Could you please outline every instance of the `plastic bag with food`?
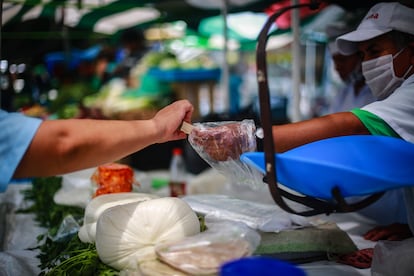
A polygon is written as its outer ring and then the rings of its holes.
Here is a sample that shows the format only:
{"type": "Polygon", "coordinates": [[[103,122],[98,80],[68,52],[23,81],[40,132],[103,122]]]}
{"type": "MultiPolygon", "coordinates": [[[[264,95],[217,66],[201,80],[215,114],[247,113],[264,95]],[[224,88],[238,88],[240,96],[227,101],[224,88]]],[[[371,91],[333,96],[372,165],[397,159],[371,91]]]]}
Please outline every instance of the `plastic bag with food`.
{"type": "Polygon", "coordinates": [[[177,269],[193,275],[210,275],[218,272],[221,265],[229,261],[237,259],[251,255],[260,243],[260,235],[254,230],[242,223],[226,221],[212,221],[207,223],[207,230],[198,234],[183,239],[177,242],[160,244],[155,247],[157,257],[162,261],[177,269]]]}
{"type": "Polygon", "coordinates": [[[241,184],[246,184],[252,187],[257,187],[257,185],[263,184],[263,175],[257,170],[244,163],[240,159],[240,155],[245,152],[257,151],[256,138],[256,128],[253,120],[246,119],[242,121],[230,121],[214,122],[194,123],[188,137],[188,141],[193,148],[199,155],[203,159],[213,168],[229,178],[232,183],[241,184]]]}
{"type": "Polygon", "coordinates": [[[116,193],[125,192],[131,192],[133,189],[133,185],[140,185],[135,179],[133,169],[129,166],[124,164],[114,163],[108,163],[98,167],[91,177],[92,182],[96,187],[93,197],[95,197],[104,194],[116,193]]]}

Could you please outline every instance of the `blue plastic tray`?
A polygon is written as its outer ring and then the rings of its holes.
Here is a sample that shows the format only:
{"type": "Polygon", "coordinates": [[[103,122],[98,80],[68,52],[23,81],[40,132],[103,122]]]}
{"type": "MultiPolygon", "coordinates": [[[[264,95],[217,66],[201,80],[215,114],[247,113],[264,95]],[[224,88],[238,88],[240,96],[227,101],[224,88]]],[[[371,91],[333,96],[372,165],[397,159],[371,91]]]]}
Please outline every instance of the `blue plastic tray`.
{"type": "Polygon", "coordinates": [[[148,72],[150,75],[155,77],[159,80],[168,82],[181,81],[190,81],[213,80],[219,80],[222,71],[218,68],[214,69],[190,69],[186,70],[182,69],[167,70],[163,70],[158,68],[151,68],[148,72]]]}
{"type": "MultiPolygon", "coordinates": [[[[304,145],[283,153],[275,154],[278,182],[296,191],[309,196],[324,199],[332,199],[331,190],[338,186],[343,197],[367,195],[392,189],[414,185],[414,145],[401,139],[383,136],[360,135],[358,136],[346,136],[326,139],[304,145]]],[[[242,155],[241,160],[265,173],[265,161],[263,152],[249,152],[242,155]]]]}

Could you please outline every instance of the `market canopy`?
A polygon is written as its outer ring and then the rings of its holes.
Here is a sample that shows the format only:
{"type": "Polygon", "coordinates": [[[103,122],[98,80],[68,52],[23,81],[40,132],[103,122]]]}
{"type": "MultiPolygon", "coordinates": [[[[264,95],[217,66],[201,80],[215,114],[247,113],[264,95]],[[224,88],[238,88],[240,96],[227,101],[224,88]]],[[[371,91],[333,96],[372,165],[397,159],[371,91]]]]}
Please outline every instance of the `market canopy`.
{"type": "MultiPolygon", "coordinates": [[[[39,18],[49,18],[66,26],[76,28],[88,28],[97,32],[108,34],[123,28],[128,28],[132,26],[154,21],[163,22],[170,22],[184,19],[190,27],[196,29],[200,20],[209,17],[219,14],[225,7],[228,13],[248,12],[271,12],[281,7],[291,4],[291,0],[175,0],[163,0],[159,1],[151,0],[32,0],[3,0],[2,5],[2,26],[6,27],[18,23],[39,18]]],[[[349,8],[356,7],[367,7],[378,1],[372,0],[359,1],[353,0],[325,0],[321,3],[332,3],[349,8]]],[[[279,20],[287,19],[288,14],[279,20]]]]}
{"type": "MultiPolygon", "coordinates": [[[[2,0],[1,36],[3,45],[7,44],[3,53],[9,53],[16,49],[23,53],[26,47],[33,51],[33,44],[37,50],[43,49],[47,51],[48,49],[55,50],[64,43],[75,47],[83,41],[113,35],[122,30],[132,27],[139,27],[144,28],[155,23],[165,23],[184,20],[189,28],[196,29],[201,19],[220,14],[222,0],[199,1],[195,0],[167,0],[159,1],[137,0],[27,0],[2,0]],[[208,6],[202,4],[209,2],[208,6]]],[[[228,12],[237,12],[245,10],[262,11],[274,1],[268,0],[228,0],[228,12]]]]}
{"type": "MultiPolygon", "coordinates": [[[[207,1],[189,0],[185,1],[179,0],[150,1],[146,0],[69,0],[65,1],[59,0],[49,0],[45,1],[35,0],[27,0],[23,1],[13,0],[4,0],[3,7],[2,25],[7,26],[12,24],[43,17],[53,18],[57,22],[61,22],[65,25],[70,27],[89,28],[95,28],[96,32],[113,33],[113,30],[106,28],[102,28],[98,25],[105,21],[109,24],[114,22],[118,24],[118,21],[110,20],[119,15],[119,20],[125,22],[124,27],[131,27],[135,19],[136,25],[155,20],[165,22],[169,22],[179,20],[186,20],[189,25],[195,27],[200,19],[210,16],[216,15],[220,12],[223,1],[207,1]],[[135,18],[125,18],[124,14],[135,18]],[[128,24],[127,19],[132,24],[128,24]]],[[[228,7],[230,12],[251,11],[262,11],[274,1],[266,0],[228,0],[228,7]]]]}
{"type": "MultiPolygon", "coordinates": [[[[210,17],[223,15],[223,9],[226,8],[226,14],[230,14],[243,12],[262,13],[268,8],[275,4],[284,1],[278,0],[168,0],[31,0],[2,0],[1,27],[0,31],[2,43],[0,50],[3,54],[7,53],[16,56],[16,48],[20,53],[29,52],[34,55],[41,50],[44,52],[62,49],[62,45],[74,47],[88,40],[98,39],[118,32],[123,29],[133,26],[144,28],[154,23],[164,23],[184,20],[189,28],[197,30],[201,20],[210,17]]],[[[351,0],[325,0],[321,2],[338,4],[351,9],[354,7],[371,5],[378,1],[372,0],[361,1],[351,0]]]]}

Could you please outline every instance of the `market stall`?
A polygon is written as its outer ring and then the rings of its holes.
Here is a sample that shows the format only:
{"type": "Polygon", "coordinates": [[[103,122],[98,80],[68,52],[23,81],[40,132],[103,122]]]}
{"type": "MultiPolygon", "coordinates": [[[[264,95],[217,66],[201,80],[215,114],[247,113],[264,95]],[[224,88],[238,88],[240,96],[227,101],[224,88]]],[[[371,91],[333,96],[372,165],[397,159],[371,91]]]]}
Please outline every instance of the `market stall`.
{"type": "MultiPolygon", "coordinates": [[[[148,275],[217,275],[226,263],[251,256],[267,257],[292,263],[294,267],[311,275],[371,275],[378,267],[355,267],[339,263],[342,256],[360,249],[371,248],[378,244],[363,239],[363,234],[376,224],[356,213],[323,215],[301,217],[286,212],[274,203],[262,175],[254,187],[241,185],[239,179],[250,180],[245,174],[251,172],[241,165],[233,178],[224,178],[214,169],[198,175],[188,175],[187,195],[180,197],[171,197],[168,174],[162,175],[138,171],[128,168],[127,172],[135,177],[135,181],[127,181],[129,185],[127,190],[101,192],[100,181],[106,177],[99,175],[101,167],[60,176],[33,179],[9,185],[9,189],[1,196],[2,246],[0,269],[7,274],[36,275],[48,272],[94,274],[100,272],[115,276],[120,272],[148,275]]],[[[89,110],[99,110],[105,118],[126,119],[145,119],[156,113],[154,106],[136,96],[145,92],[156,83],[156,93],[163,84],[172,85],[176,98],[191,98],[196,110],[194,115],[197,120],[200,114],[199,92],[207,86],[210,110],[214,105],[212,96],[220,74],[219,68],[179,68],[166,62],[157,64],[157,68],[149,67],[140,76],[140,87],[113,89],[120,83],[112,82],[108,92],[87,100],[89,110]],[[131,111],[144,109],[150,113],[135,113],[131,111]],[[156,82],[147,82],[151,77],[156,82]]],[[[231,163],[227,170],[238,164],[231,163]]],[[[240,138],[239,134],[229,138],[240,138]]],[[[238,155],[235,162],[241,162],[238,155]]],[[[119,168],[112,164],[109,168],[119,168]]]]}
{"type": "MultiPolygon", "coordinates": [[[[266,256],[293,263],[310,275],[371,275],[370,268],[362,269],[338,263],[335,257],[339,253],[347,252],[357,249],[372,248],[376,243],[362,239],[362,234],[374,226],[373,222],[355,213],[332,215],[328,216],[322,215],[306,219],[289,215],[274,205],[265,185],[253,193],[249,188],[229,183],[226,178],[214,171],[210,170],[202,174],[189,177],[188,195],[184,199],[195,210],[206,215],[207,219],[215,218],[224,221],[245,222],[253,233],[260,233],[260,241],[252,255],[257,256],[266,256]],[[250,213],[251,208],[260,214],[260,218],[250,213]],[[239,205],[245,206],[241,211],[239,205]]],[[[83,215],[84,209],[78,207],[87,205],[90,200],[91,190],[89,175],[93,169],[63,176],[65,185],[74,185],[71,190],[63,190],[57,178],[40,179],[34,180],[35,187],[29,181],[10,185],[8,190],[2,196],[2,218],[3,246],[1,256],[2,270],[10,274],[38,275],[42,270],[38,266],[43,263],[43,271],[49,265],[48,270],[59,266],[51,260],[60,256],[65,259],[60,252],[78,249],[78,253],[66,256],[80,258],[80,252],[84,252],[87,261],[83,262],[84,269],[93,265],[107,271],[117,272],[113,268],[104,265],[96,254],[96,250],[92,244],[73,243],[73,238],[77,238],[79,227],[82,223],[79,214],[83,215]],[[49,211],[60,218],[53,223],[46,213],[40,220],[48,226],[39,227],[39,210],[33,209],[27,214],[20,211],[32,206],[33,200],[37,203],[37,209],[46,204],[49,211]],[[32,195],[32,201],[26,198],[22,191],[32,195]],[[43,193],[43,196],[36,199],[35,193],[43,193]],[[38,202],[41,198],[55,202],[38,202]],[[28,193],[33,187],[37,190],[34,194],[28,193]],[[37,240],[37,235],[45,235],[42,240],[37,240]],[[48,243],[43,239],[49,234],[48,243]],[[67,184],[73,179],[77,183],[67,184]],[[70,214],[74,215],[72,219],[67,219],[70,214]],[[62,226],[61,221],[67,223],[62,226]],[[76,247],[71,249],[70,244],[76,247]]],[[[148,196],[165,198],[169,193],[167,186],[161,187],[154,185],[156,179],[168,178],[168,172],[154,171],[152,172],[136,172],[137,179],[141,181],[141,186],[133,189],[135,193],[145,192],[148,196]]],[[[145,275],[155,275],[156,267],[152,272],[147,270],[145,275]]],[[[179,270],[178,275],[193,275],[179,270]]],[[[80,262],[72,263],[78,270],[80,262]]],[[[74,269],[67,265],[66,269],[74,269]]],[[[215,229],[211,225],[210,231],[215,229]]]]}

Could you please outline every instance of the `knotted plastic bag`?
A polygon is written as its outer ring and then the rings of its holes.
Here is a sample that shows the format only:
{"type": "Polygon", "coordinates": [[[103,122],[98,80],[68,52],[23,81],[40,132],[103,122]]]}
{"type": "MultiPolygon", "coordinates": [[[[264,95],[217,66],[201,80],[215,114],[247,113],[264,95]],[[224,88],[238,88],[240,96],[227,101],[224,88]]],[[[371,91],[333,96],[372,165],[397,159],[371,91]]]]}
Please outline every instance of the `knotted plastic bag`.
{"type": "Polygon", "coordinates": [[[260,243],[260,234],[243,223],[226,221],[214,221],[206,222],[207,226],[206,231],[185,238],[177,242],[161,243],[156,246],[155,250],[159,259],[173,267],[192,275],[215,275],[219,270],[220,266],[229,261],[252,255],[254,251],[260,243]]]}
{"type": "Polygon", "coordinates": [[[257,151],[256,138],[256,128],[253,120],[247,119],[242,121],[230,121],[214,122],[194,123],[191,132],[189,133],[188,140],[190,144],[199,155],[203,159],[212,167],[227,177],[232,183],[241,184],[245,184],[255,188],[262,184],[263,175],[257,170],[244,163],[240,159],[241,153],[257,151]]]}

